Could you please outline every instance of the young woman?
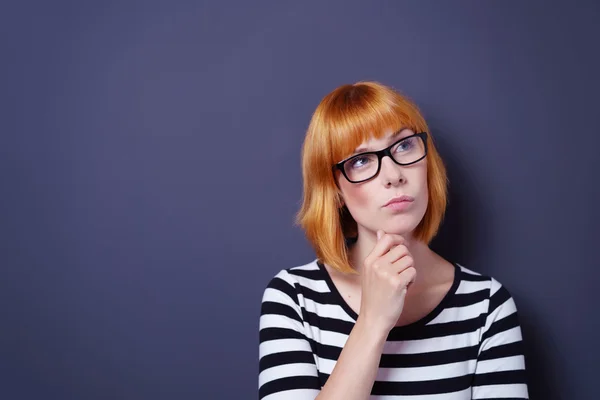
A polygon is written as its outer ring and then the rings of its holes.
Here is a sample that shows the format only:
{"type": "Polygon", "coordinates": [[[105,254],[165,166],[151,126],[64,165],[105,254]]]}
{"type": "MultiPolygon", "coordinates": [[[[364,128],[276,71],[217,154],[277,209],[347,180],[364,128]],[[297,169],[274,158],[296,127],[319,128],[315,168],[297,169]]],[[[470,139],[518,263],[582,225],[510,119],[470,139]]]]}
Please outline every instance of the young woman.
{"type": "Polygon", "coordinates": [[[259,398],[266,400],[357,400],[394,398],[433,400],[499,399],[528,399],[521,331],[514,301],[505,287],[496,280],[446,260],[428,247],[445,213],[447,190],[446,172],[426,123],[415,104],[394,90],[375,82],[361,82],[339,87],[323,99],[314,113],[306,136],[302,153],[304,196],[298,219],[318,257],[308,264],[282,270],[271,280],[264,292],[260,316],[259,375],[259,398]]]}

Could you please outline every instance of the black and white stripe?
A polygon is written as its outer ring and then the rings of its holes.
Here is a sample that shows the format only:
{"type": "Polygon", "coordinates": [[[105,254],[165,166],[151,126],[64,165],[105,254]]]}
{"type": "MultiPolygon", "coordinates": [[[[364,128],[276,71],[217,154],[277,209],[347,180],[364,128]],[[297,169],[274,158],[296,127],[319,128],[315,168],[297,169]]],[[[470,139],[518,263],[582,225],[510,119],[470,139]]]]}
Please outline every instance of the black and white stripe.
{"type": "MultiPolygon", "coordinates": [[[[515,304],[507,289],[496,280],[455,264],[456,272],[453,286],[438,307],[422,320],[406,326],[393,328],[385,343],[371,399],[389,399],[401,397],[415,400],[528,399],[521,331],[515,304]]],[[[358,316],[345,302],[337,291],[324,267],[315,260],[308,264],[280,271],[269,283],[263,294],[260,320],[259,369],[259,398],[266,400],[306,400],[315,398],[331,373],[358,316]]]]}

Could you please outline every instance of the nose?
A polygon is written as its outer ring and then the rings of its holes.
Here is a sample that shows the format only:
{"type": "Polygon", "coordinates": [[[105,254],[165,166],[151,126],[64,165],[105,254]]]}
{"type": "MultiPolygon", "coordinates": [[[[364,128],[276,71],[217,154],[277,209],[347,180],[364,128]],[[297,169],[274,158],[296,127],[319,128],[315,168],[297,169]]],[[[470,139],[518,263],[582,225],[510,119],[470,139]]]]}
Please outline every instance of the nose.
{"type": "Polygon", "coordinates": [[[405,183],[406,179],[403,173],[404,172],[401,165],[396,164],[390,157],[386,156],[381,159],[380,176],[385,186],[396,186],[400,184],[405,183]]]}

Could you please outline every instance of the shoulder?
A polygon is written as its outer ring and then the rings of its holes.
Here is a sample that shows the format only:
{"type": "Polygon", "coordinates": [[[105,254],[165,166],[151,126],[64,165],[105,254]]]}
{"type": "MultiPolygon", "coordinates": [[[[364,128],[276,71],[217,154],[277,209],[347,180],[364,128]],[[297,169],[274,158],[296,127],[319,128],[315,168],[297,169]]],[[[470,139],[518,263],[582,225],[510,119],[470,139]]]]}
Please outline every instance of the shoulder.
{"type": "Polygon", "coordinates": [[[461,284],[465,286],[470,286],[476,290],[485,290],[489,291],[489,296],[493,295],[500,290],[509,290],[502,283],[493,276],[481,273],[464,266],[463,264],[456,263],[460,277],[461,284]]]}
{"type": "Polygon", "coordinates": [[[298,305],[298,296],[306,290],[320,291],[322,287],[323,282],[322,272],[318,264],[316,259],[311,262],[279,270],[268,282],[264,290],[263,297],[263,302],[274,297],[281,299],[281,296],[285,296],[298,305]]]}
{"type": "Polygon", "coordinates": [[[460,292],[465,293],[479,293],[481,299],[485,299],[487,306],[487,315],[491,314],[497,311],[500,307],[504,307],[507,311],[516,312],[516,306],[513,298],[507,286],[494,277],[489,275],[477,272],[460,264],[456,264],[460,275],[460,292]]]}

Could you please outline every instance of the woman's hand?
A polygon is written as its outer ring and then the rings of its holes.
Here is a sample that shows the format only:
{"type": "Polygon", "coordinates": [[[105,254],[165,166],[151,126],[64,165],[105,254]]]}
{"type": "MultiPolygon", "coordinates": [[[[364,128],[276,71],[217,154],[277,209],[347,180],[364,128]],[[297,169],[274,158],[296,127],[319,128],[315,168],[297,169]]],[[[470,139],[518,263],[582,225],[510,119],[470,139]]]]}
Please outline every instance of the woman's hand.
{"type": "Polygon", "coordinates": [[[381,330],[386,336],[397,322],[403,310],[407,288],[416,279],[416,271],[414,267],[414,261],[406,245],[406,241],[402,236],[393,234],[386,234],[382,231],[377,231],[378,240],[372,251],[365,259],[361,279],[362,291],[361,298],[360,315],[365,321],[367,326],[381,330]]]}

